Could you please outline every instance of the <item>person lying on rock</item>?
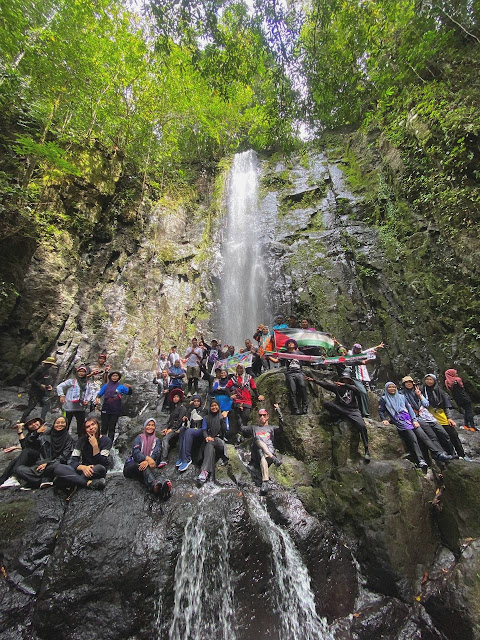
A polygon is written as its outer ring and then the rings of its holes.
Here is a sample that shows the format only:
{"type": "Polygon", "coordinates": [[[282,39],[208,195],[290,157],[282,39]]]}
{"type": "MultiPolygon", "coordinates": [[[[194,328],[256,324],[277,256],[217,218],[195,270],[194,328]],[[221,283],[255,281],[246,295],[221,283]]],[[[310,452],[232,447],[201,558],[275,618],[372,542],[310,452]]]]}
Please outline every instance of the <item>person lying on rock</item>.
{"type": "Polygon", "coordinates": [[[44,420],[40,418],[33,418],[25,423],[17,423],[14,428],[17,430],[21,452],[19,456],[11,461],[0,477],[0,488],[20,487],[20,483],[15,475],[17,467],[34,465],[40,457],[40,453],[44,440],[47,429],[44,420]]]}
{"type": "Polygon", "coordinates": [[[183,404],[184,394],[181,388],[176,388],[171,390],[169,397],[170,413],[166,427],[162,430],[161,453],[161,460],[157,467],[162,468],[168,464],[168,456],[170,448],[178,439],[180,430],[184,423],[187,415],[186,407],[183,404]]]}
{"type": "Polygon", "coordinates": [[[142,482],[150,492],[164,499],[169,497],[171,492],[171,483],[157,475],[156,469],[161,447],[160,439],[156,435],[156,420],[152,417],[145,420],[143,433],[136,436],[133,442],[131,454],[124,464],[123,474],[125,478],[134,478],[142,482]]]}
{"type": "MultiPolygon", "coordinates": [[[[439,424],[433,416],[428,410],[429,402],[420,390],[419,385],[415,385],[413,378],[410,376],[405,376],[402,380],[402,385],[399,391],[404,396],[414,411],[417,421],[429,438],[449,455],[454,455],[455,451],[449,436],[443,426],[439,424]]],[[[423,456],[427,461],[430,454],[428,450],[420,439],[419,443],[422,450],[423,456]]]]}
{"type": "Polygon", "coordinates": [[[331,413],[336,416],[343,416],[359,431],[364,447],[364,461],[369,462],[371,458],[369,450],[368,436],[366,424],[359,409],[359,392],[352,377],[350,368],[345,368],[338,381],[334,382],[325,380],[317,380],[308,376],[306,379],[335,394],[335,399],[332,401],[324,401],[323,406],[331,413]]]}
{"type": "Polygon", "coordinates": [[[464,387],[464,382],[455,369],[449,369],[445,371],[445,386],[451,394],[460,411],[464,414],[464,429],[472,431],[480,431],[480,428],[476,427],[474,421],[474,416],[472,408],[472,402],[470,397],[464,387]]]}
{"type": "Polygon", "coordinates": [[[410,453],[412,453],[417,462],[418,467],[424,471],[428,469],[428,464],[424,458],[419,443],[420,439],[430,452],[431,451],[434,458],[441,462],[447,462],[453,459],[451,456],[447,455],[439,445],[434,443],[423,430],[416,418],[414,411],[403,394],[399,393],[394,382],[387,382],[385,385],[385,394],[379,399],[379,414],[381,419],[385,425],[392,424],[396,426],[398,434],[406,445],[410,453]]]}
{"type": "Polygon", "coordinates": [[[269,465],[273,463],[278,467],[283,463],[275,456],[274,441],[274,437],[275,431],[283,428],[283,418],[278,404],[273,404],[279,418],[279,426],[269,424],[269,412],[264,408],[259,409],[258,414],[258,424],[256,425],[242,427],[242,434],[246,437],[252,437],[251,452],[251,463],[255,466],[260,468],[262,480],[260,495],[266,495],[268,491],[269,473],[269,465]]]}
{"type": "Polygon", "coordinates": [[[33,466],[23,465],[18,465],[15,470],[16,477],[26,482],[26,487],[31,489],[44,488],[53,486],[54,471],[58,464],[66,464],[70,458],[72,454],[74,443],[73,439],[68,432],[66,419],[62,416],[58,416],[54,422],[51,430],[40,438],[42,442],[40,449],[38,458],[33,466]]]}
{"type": "MultiPolygon", "coordinates": [[[[308,397],[304,373],[303,375],[301,360],[293,358],[291,359],[285,359],[285,376],[286,384],[289,395],[292,411],[296,415],[306,414],[308,409],[308,397]],[[298,395],[300,395],[302,410],[299,409],[298,402],[298,395]]],[[[287,352],[291,355],[295,354],[302,355],[298,348],[298,343],[293,339],[289,339],[285,345],[287,352]]]]}
{"type": "Polygon", "coordinates": [[[54,482],[57,487],[77,486],[92,489],[105,489],[105,478],[109,464],[109,458],[112,442],[107,436],[100,434],[100,424],[96,418],[88,418],[85,423],[85,435],[79,438],[75,444],[69,464],[57,464],[54,469],[55,478],[54,482]]]}
{"type": "Polygon", "coordinates": [[[192,396],[190,405],[187,409],[186,415],[183,419],[183,424],[180,429],[179,434],[179,444],[178,446],[179,452],[176,466],[180,472],[186,471],[192,463],[192,450],[194,443],[202,444],[204,439],[202,428],[204,416],[201,407],[202,402],[200,396],[197,394],[192,396]]]}
{"type": "Polygon", "coordinates": [[[452,442],[457,455],[461,458],[471,460],[465,456],[465,452],[459,438],[456,428],[456,424],[452,417],[452,404],[450,398],[446,392],[439,387],[437,379],[434,374],[430,373],[425,375],[424,380],[424,386],[422,390],[429,403],[428,410],[432,415],[444,428],[448,434],[452,442]]]}
{"type": "Polygon", "coordinates": [[[42,361],[40,365],[35,369],[28,379],[30,386],[28,394],[28,404],[21,417],[19,423],[24,423],[38,403],[41,408],[41,419],[45,420],[47,414],[51,407],[51,398],[50,393],[53,389],[53,386],[56,373],[56,358],[52,356],[42,361]]]}
{"type": "Polygon", "coordinates": [[[92,388],[90,383],[87,378],[88,370],[84,364],[77,367],[74,376],[60,383],[57,387],[57,393],[61,404],[66,416],[68,430],[74,417],[76,421],[77,434],[79,438],[86,433],[84,425],[85,421],[86,410],[90,403],[92,395],[92,388]]]}
{"type": "Polygon", "coordinates": [[[103,398],[103,402],[101,410],[101,433],[108,436],[113,444],[115,434],[115,429],[119,418],[122,412],[122,397],[128,395],[132,394],[132,385],[119,383],[122,376],[120,371],[113,371],[108,376],[108,383],[101,388],[97,396],[97,401],[100,405],[100,399],[103,398]]]}
{"type": "Polygon", "coordinates": [[[220,407],[216,399],[211,399],[208,412],[203,420],[202,429],[205,444],[203,456],[203,460],[200,473],[197,480],[200,485],[204,484],[214,473],[217,456],[221,458],[225,464],[229,462],[225,452],[226,423],[220,412],[220,407]]]}
{"type": "Polygon", "coordinates": [[[259,395],[254,379],[250,375],[246,373],[243,365],[238,364],[236,368],[236,374],[229,379],[225,388],[230,390],[233,403],[233,409],[236,419],[236,423],[235,428],[237,433],[230,431],[231,436],[235,438],[241,426],[247,425],[252,407],[252,393],[257,400],[264,401],[263,395],[259,395]]]}

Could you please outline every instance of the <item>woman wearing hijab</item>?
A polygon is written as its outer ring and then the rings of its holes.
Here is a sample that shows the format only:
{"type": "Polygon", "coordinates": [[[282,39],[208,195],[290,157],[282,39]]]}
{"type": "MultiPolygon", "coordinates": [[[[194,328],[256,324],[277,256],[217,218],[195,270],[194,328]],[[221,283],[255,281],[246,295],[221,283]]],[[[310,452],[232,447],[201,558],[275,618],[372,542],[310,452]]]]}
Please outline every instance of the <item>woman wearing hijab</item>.
{"type": "Polygon", "coordinates": [[[100,434],[100,424],[96,418],[88,418],[85,423],[85,436],[80,437],[75,444],[69,464],[57,464],[54,469],[55,481],[56,486],[67,486],[71,485],[100,490],[105,488],[105,478],[109,464],[109,456],[112,443],[108,437],[100,434]]]}
{"type": "Polygon", "coordinates": [[[74,442],[68,431],[66,419],[61,415],[54,422],[52,428],[42,439],[39,458],[34,466],[21,465],[17,466],[15,470],[16,477],[25,481],[28,488],[45,488],[53,485],[54,470],[57,464],[66,464],[72,454],[74,442]]]}
{"type": "Polygon", "coordinates": [[[455,402],[460,410],[464,412],[464,429],[472,431],[480,431],[480,429],[475,426],[471,400],[464,387],[463,379],[458,376],[456,369],[449,369],[445,371],[445,386],[451,393],[455,402]]]}
{"type": "Polygon", "coordinates": [[[197,479],[200,484],[204,484],[214,472],[217,454],[227,462],[228,460],[225,455],[225,446],[226,424],[224,419],[221,414],[219,405],[216,399],[210,400],[209,411],[203,420],[202,429],[205,444],[203,460],[200,473],[197,479]]]}
{"type": "Polygon", "coordinates": [[[191,402],[186,414],[186,419],[180,429],[179,434],[179,439],[178,448],[179,452],[176,466],[180,472],[186,471],[192,463],[192,450],[194,442],[203,442],[202,423],[203,425],[203,414],[201,410],[201,398],[197,393],[191,397],[191,402]]]}
{"type": "Polygon", "coordinates": [[[187,418],[187,410],[183,404],[184,392],[179,388],[175,388],[170,391],[169,398],[170,414],[167,423],[166,428],[162,430],[161,451],[161,460],[158,467],[162,468],[168,464],[168,457],[170,446],[176,442],[179,437],[180,430],[187,418]]]}
{"type": "Polygon", "coordinates": [[[364,459],[367,463],[370,459],[370,455],[367,429],[365,421],[359,409],[359,392],[351,376],[349,368],[345,368],[340,377],[338,382],[335,383],[327,380],[317,380],[308,376],[306,380],[313,382],[325,389],[334,393],[336,395],[334,402],[326,401],[322,404],[331,414],[343,416],[349,420],[359,432],[365,449],[364,459]]]}
{"type": "Polygon", "coordinates": [[[155,475],[155,471],[160,453],[160,440],[156,435],[156,420],[153,418],[148,418],[144,423],[144,431],[134,438],[131,453],[124,466],[123,473],[125,478],[135,478],[143,482],[150,492],[157,494],[161,491],[164,482],[155,475]]]}
{"type": "Polygon", "coordinates": [[[98,404],[103,396],[103,403],[101,411],[101,431],[103,435],[107,435],[109,439],[113,442],[115,434],[115,428],[122,411],[122,396],[131,394],[132,390],[131,386],[127,384],[121,384],[120,381],[122,374],[117,371],[112,371],[108,377],[108,383],[101,388],[97,396],[98,404]]]}
{"type": "Polygon", "coordinates": [[[418,466],[423,470],[427,469],[428,465],[424,458],[420,448],[418,440],[421,439],[424,444],[433,455],[436,460],[443,462],[451,461],[452,457],[448,455],[441,449],[439,445],[434,443],[430,439],[420,426],[416,418],[414,411],[404,396],[398,392],[396,385],[392,382],[385,383],[385,394],[379,399],[379,414],[381,419],[385,425],[392,424],[396,426],[398,434],[406,444],[410,452],[415,456],[418,466]]]}
{"type": "Polygon", "coordinates": [[[84,424],[85,422],[86,409],[90,402],[92,394],[92,387],[87,377],[88,369],[84,364],[77,367],[73,378],[70,378],[60,383],[57,387],[57,393],[59,397],[59,401],[65,413],[67,422],[67,429],[69,429],[74,416],[75,417],[78,437],[84,436],[85,432],[84,424]]]}
{"type": "Polygon", "coordinates": [[[439,387],[436,376],[430,372],[424,378],[424,383],[423,393],[426,397],[429,403],[428,410],[433,416],[444,428],[448,434],[453,444],[455,450],[459,457],[465,459],[465,453],[456,429],[456,424],[452,417],[452,406],[450,398],[447,393],[439,387]]]}

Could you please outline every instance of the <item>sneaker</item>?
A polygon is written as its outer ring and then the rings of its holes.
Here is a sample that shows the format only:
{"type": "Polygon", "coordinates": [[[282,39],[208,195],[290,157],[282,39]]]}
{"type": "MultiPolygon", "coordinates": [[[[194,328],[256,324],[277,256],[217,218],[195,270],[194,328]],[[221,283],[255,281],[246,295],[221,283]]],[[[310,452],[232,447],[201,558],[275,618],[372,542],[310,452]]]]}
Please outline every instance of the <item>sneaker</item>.
{"type": "Polygon", "coordinates": [[[40,489],[43,489],[54,486],[54,482],[52,481],[45,481],[40,484],[40,489]]]}
{"type": "Polygon", "coordinates": [[[25,486],[20,486],[20,490],[23,491],[31,491],[32,489],[31,487],[25,486]]]}
{"type": "Polygon", "coordinates": [[[191,459],[190,461],[181,463],[178,468],[179,472],[183,472],[187,470],[192,463],[191,459]]]}
{"type": "Polygon", "coordinates": [[[295,409],[293,413],[295,414],[293,415],[302,415],[302,414],[301,410],[297,408],[298,409],[295,409]]]}
{"type": "Polygon", "coordinates": [[[282,465],[282,461],[277,458],[276,456],[272,456],[271,460],[275,465],[276,466],[278,467],[282,465]]]}
{"type": "Polygon", "coordinates": [[[182,459],[178,458],[175,464],[175,465],[177,468],[181,466],[183,462],[182,459]]]}
{"type": "Polygon", "coordinates": [[[260,490],[260,495],[263,496],[267,495],[268,491],[268,482],[266,481],[262,481],[262,482],[260,490]]]}
{"type": "Polygon", "coordinates": [[[167,460],[163,460],[159,463],[157,468],[159,468],[159,469],[164,467],[168,464],[168,460],[166,461],[167,460]]]}
{"type": "Polygon", "coordinates": [[[15,488],[20,487],[20,483],[16,477],[12,476],[6,480],[1,486],[0,484],[0,488],[15,488]]]}
{"type": "Polygon", "coordinates": [[[93,479],[88,488],[92,490],[101,490],[105,489],[106,483],[106,482],[105,478],[99,478],[97,479],[93,479]]]}
{"type": "Polygon", "coordinates": [[[364,461],[366,462],[370,462],[371,458],[370,453],[368,449],[366,449],[364,455],[364,461]]]}
{"type": "Polygon", "coordinates": [[[450,462],[452,460],[452,456],[449,455],[445,453],[439,453],[436,458],[437,460],[438,461],[446,463],[450,462]]]}
{"type": "Polygon", "coordinates": [[[471,462],[472,460],[472,458],[468,456],[464,456],[464,461],[471,462]]]}
{"type": "Polygon", "coordinates": [[[204,484],[207,481],[208,477],[208,471],[204,470],[202,470],[197,478],[197,480],[200,484],[204,484]]]}
{"type": "Polygon", "coordinates": [[[420,459],[418,463],[418,468],[420,469],[425,473],[428,468],[428,465],[426,461],[422,459],[420,459]]]}

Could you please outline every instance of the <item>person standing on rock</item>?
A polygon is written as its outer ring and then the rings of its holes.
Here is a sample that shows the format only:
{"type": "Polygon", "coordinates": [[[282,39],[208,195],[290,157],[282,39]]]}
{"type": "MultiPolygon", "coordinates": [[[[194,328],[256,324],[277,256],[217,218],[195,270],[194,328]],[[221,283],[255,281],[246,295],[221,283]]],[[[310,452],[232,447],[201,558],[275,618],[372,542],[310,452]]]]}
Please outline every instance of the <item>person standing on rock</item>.
{"type": "Polygon", "coordinates": [[[56,487],[76,486],[100,490],[105,488],[105,478],[109,464],[109,458],[112,442],[108,437],[100,434],[100,424],[96,418],[88,418],[85,423],[85,435],[79,438],[75,444],[71,459],[69,464],[57,464],[54,469],[55,478],[54,483],[56,487]]]}
{"type": "Polygon", "coordinates": [[[208,480],[209,476],[213,476],[215,468],[217,455],[223,459],[225,463],[229,463],[225,453],[225,447],[226,425],[225,421],[221,414],[219,404],[214,398],[210,403],[209,410],[202,423],[202,432],[204,439],[205,445],[201,470],[197,480],[199,484],[203,484],[208,480]]]}
{"type": "Polygon", "coordinates": [[[439,387],[436,376],[431,373],[425,375],[424,382],[423,392],[429,403],[428,410],[433,416],[444,428],[448,434],[459,457],[469,461],[470,459],[465,456],[466,455],[456,429],[456,424],[452,417],[452,405],[448,394],[439,387]]]}
{"type": "Polygon", "coordinates": [[[351,376],[350,370],[346,368],[337,382],[322,380],[317,380],[308,376],[306,379],[335,394],[335,399],[332,401],[324,401],[323,406],[331,413],[336,416],[343,416],[357,429],[360,434],[364,448],[364,461],[369,462],[371,458],[369,449],[368,434],[365,421],[361,414],[358,401],[359,393],[351,376]]]}
{"type": "MultiPolygon", "coordinates": [[[[363,417],[369,417],[370,411],[368,396],[368,391],[370,388],[371,379],[367,367],[368,360],[366,359],[359,364],[353,366],[354,380],[358,381],[365,389],[365,393],[361,393],[360,398],[360,409],[363,417]]],[[[357,343],[354,344],[349,354],[354,355],[358,355],[364,352],[372,352],[376,353],[376,350],[384,347],[384,343],[382,341],[380,344],[374,347],[364,350],[361,344],[357,343]]]]}
{"type": "Polygon", "coordinates": [[[105,352],[101,352],[98,356],[97,361],[94,365],[90,367],[90,371],[87,375],[90,385],[91,393],[90,410],[93,411],[96,406],[96,400],[98,393],[104,384],[106,384],[108,379],[108,374],[111,368],[111,364],[107,364],[107,355],[105,352]]]}
{"type": "Polygon", "coordinates": [[[34,418],[24,423],[19,423],[15,425],[18,435],[19,443],[22,450],[19,456],[11,461],[0,477],[0,488],[20,487],[20,484],[15,475],[16,468],[23,465],[29,466],[34,464],[40,458],[40,453],[44,440],[44,436],[47,430],[44,421],[40,418],[34,418]]]}
{"type": "Polygon", "coordinates": [[[103,386],[98,393],[97,397],[97,401],[100,405],[100,399],[103,398],[103,404],[101,410],[101,430],[103,435],[107,435],[113,444],[115,434],[115,429],[119,418],[122,412],[122,400],[123,396],[132,395],[132,387],[128,384],[121,384],[120,380],[122,376],[121,372],[113,371],[108,375],[108,383],[103,386]]]}
{"type": "Polygon", "coordinates": [[[269,475],[269,465],[273,463],[278,467],[283,463],[275,456],[274,441],[274,437],[275,431],[283,428],[283,418],[278,404],[273,404],[279,418],[279,426],[269,424],[269,414],[267,410],[263,408],[258,411],[258,424],[256,425],[242,427],[242,434],[246,437],[252,437],[251,454],[251,463],[255,466],[260,468],[262,480],[260,495],[266,495],[268,491],[269,475]]]}
{"type": "Polygon", "coordinates": [[[445,371],[445,386],[452,395],[454,400],[458,407],[464,414],[464,429],[472,431],[480,431],[480,429],[475,426],[471,399],[465,389],[463,381],[458,375],[456,369],[449,369],[445,371]]]}
{"type": "Polygon", "coordinates": [[[238,364],[236,368],[236,374],[229,379],[225,388],[230,390],[233,401],[233,408],[236,418],[236,434],[242,425],[247,425],[252,406],[252,394],[260,401],[264,401],[264,396],[259,394],[254,380],[250,375],[246,373],[243,365],[238,364]]]}
{"type": "MultiPolygon", "coordinates": [[[[285,359],[285,374],[286,384],[289,395],[292,411],[296,415],[306,414],[308,409],[308,398],[304,375],[302,369],[301,360],[294,358],[285,359]],[[302,406],[302,410],[299,409],[297,395],[300,395],[302,406]]],[[[289,339],[285,345],[288,354],[292,356],[295,354],[301,355],[297,343],[294,339],[289,339]]]]}
{"type": "Polygon", "coordinates": [[[170,448],[178,439],[180,430],[184,423],[187,414],[187,410],[183,404],[184,394],[181,389],[177,388],[170,392],[169,397],[170,415],[165,429],[162,430],[161,453],[161,460],[157,467],[162,468],[168,464],[168,456],[170,448]]]}
{"type": "Polygon", "coordinates": [[[155,473],[161,446],[160,440],[156,435],[156,420],[153,418],[147,418],[144,423],[144,432],[134,438],[131,454],[124,464],[123,474],[125,478],[139,479],[147,488],[152,493],[165,499],[169,497],[171,492],[171,484],[169,480],[165,481],[155,473]]]}
{"type": "Polygon", "coordinates": [[[28,394],[28,404],[20,419],[20,423],[24,423],[37,404],[41,406],[41,419],[44,420],[47,414],[51,409],[51,398],[50,394],[53,389],[55,375],[56,361],[55,357],[50,356],[45,359],[41,363],[33,372],[28,379],[30,386],[28,394]]]}
{"type": "Polygon", "coordinates": [[[409,451],[413,454],[417,461],[418,466],[424,471],[429,467],[423,456],[419,444],[420,439],[436,460],[442,462],[448,462],[453,458],[446,454],[439,445],[434,443],[423,430],[416,418],[414,411],[404,396],[398,392],[396,385],[392,382],[385,383],[385,392],[379,401],[379,414],[381,419],[385,425],[392,424],[396,426],[398,434],[405,443],[409,451]]]}
{"type": "Polygon", "coordinates": [[[38,489],[53,486],[54,471],[57,464],[66,464],[72,455],[74,441],[68,432],[66,420],[63,416],[59,416],[54,422],[50,431],[43,436],[38,458],[36,462],[33,466],[23,465],[17,465],[15,472],[16,477],[26,482],[27,488],[38,489]]]}
{"type": "Polygon", "coordinates": [[[88,370],[84,364],[77,367],[74,377],[61,382],[57,387],[57,393],[61,404],[66,416],[68,430],[74,417],[76,418],[77,435],[80,437],[86,433],[84,427],[86,410],[89,405],[91,397],[91,386],[87,379],[88,370]]]}
{"type": "Polygon", "coordinates": [[[170,352],[168,356],[168,362],[170,367],[175,365],[176,362],[180,360],[180,355],[177,351],[177,346],[175,345],[171,347],[170,352]]]}
{"type": "Polygon", "coordinates": [[[169,390],[170,380],[167,369],[164,369],[160,372],[156,372],[153,380],[153,384],[157,385],[157,412],[161,413],[159,412],[166,410],[168,407],[168,396],[169,390]]]}
{"type": "Polygon", "coordinates": [[[200,369],[203,356],[203,350],[199,347],[197,338],[193,338],[192,341],[191,347],[187,348],[185,352],[184,358],[186,361],[188,388],[188,396],[192,396],[192,385],[195,393],[198,393],[198,383],[200,376],[200,369]]]}

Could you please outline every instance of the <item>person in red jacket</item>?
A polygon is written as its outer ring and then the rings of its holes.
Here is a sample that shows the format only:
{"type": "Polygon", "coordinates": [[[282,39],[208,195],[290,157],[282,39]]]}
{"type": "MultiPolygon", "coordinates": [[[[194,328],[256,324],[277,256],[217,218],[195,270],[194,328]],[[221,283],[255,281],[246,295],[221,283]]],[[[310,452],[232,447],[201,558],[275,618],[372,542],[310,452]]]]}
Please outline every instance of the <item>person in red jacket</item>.
{"type": "Polygon", "coordinates": [[[252,407],[252,394],[260,401],[264,401],[264,396],[259,394],[254,379],[250,375],[246,373],[243,365],[238,364],[236,368],[236,373],[227,383],[226,388],[230,389],[233,402],[233,409],[236,419],[236,429],[234,435],[239,432],[239,427],[247,425],[252,407]]]}

